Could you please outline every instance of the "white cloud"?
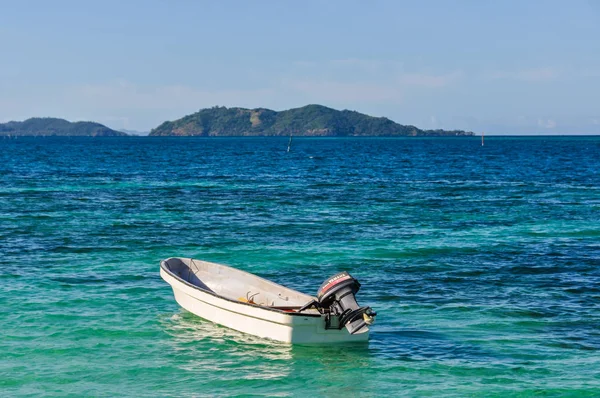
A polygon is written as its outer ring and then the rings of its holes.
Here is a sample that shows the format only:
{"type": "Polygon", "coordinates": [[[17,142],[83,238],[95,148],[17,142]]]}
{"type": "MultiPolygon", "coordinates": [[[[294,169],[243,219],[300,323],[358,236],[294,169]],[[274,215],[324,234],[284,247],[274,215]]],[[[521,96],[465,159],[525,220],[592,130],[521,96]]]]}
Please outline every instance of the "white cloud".
{"type": "Polygon", "coordinates": [[[284,82],[295,80],[301,82],[303,92],[307,87],[306,82],[311,82],[321,91],[323,85],[328,85],[334,88],[340,88],[346,92],[350,86],[353,93],[357,89],[366,89],[370,97],[396,97],[398,92],[407,87],[426,88],[442,88],[456,83],[464,77],[464,73],[458,70],[442,73],[434,73],[427,71],[407,71],[402,61],[349,58],[329,60],[318,62],[309,62],[301,61],[295,62],[293,66],[298,66],[301,70],[296,70],[297,75],[292,77],[286,75],[284,82]],[[376,91],[378,95],[371,95],[376,91]]]}
{"type": "Polygon", "coordinates": [[[351,82],[321,78],[314,78],[310,77],[298,79],[281,79],[281,86],[276,89],[284,89],[292,95],[301,94],[308,98],[308,102],[331,102],[344,104],[352,102],[365,103],[379,103],[383,102],[400,103],[408,96],[408,91],[414,92],[415,89],[439,89],[455,83],[463,77],[459,71],[440,75],[414,73],[408,74],[399,74],[396,78],[384,83],[368,80],[351,82]]]}
{"type": "Polygon", "coordinates": [[[513,71],[493,71],[485,73],[484,77],[491,80],[515,80],[527,82],[537,82],[555,80],[560,76],[560,72],[556,68],[548,67],[542,67],[540,68],[524,69],[513,71]]]}
{"type": "Polygon", "coordinates": [[[554,120],[550,119],[545,119],[539,118],[537,124],[540,127],[547,129],[552,129],[556,127],[558,125],[557,124],[554,120]]]}
{"type": "Polygon", "coordinates": [[[351,58],[344,59],[338,59],[327,61],[325,67],[335,69],[344,69],[369,73],[377,73],[385,71],[385,72],[394,73],[401,72],[404,68],[404,63],[400,61],[351,58]]]}
{"type": "Polygon", "coordinates": [[[297,94],[301,94],[307,97],[309,102],[335,102],[339,103],[358,102],[382,102],[386,101],[397,102],[402,102],[402,92],[396,87],[383,85],[372,83],[350,83],[334,81],[303,79],[305,80],[286,79],[282,81],[283,87],[288,90],[297,94]]]}
{"type": "Polygon", "coordinates": [[[103,84],[88,84],[69,88],[66,93],[72,97],[101,109],[121,107],[150,110],[178,109],[191,107],[198,108],[222,104],[237,104],[241,101],[246,102],[251,99],[255,102],[259,103],[267,97],[272,95],[273,91],[269,89],[241,90],[206,90],[180,85],[150,86],[139,85],[123,80],[119,80],[103,84]]]}
{"type": "Polygon", "coordinates": [[[430,116],[430,126],[431,124],[432,128],[436,128],[438,124],[438,122],[436,116],[430,116]]]}
{"type": "Polygon", "coordinates": [[[364,59],[356,58],[341,58],[322,61],[296,61],[292,64],[297,67],[310,68],[317,68],[321,70],[336,70],[343,69],[357,71],[371,72],[384,70],[395,70],[400,71],[404,68],[404,63],[400,61],[390,60],[364,59]]]}
{"type": "Polygon", "coordinates": [[[579,75],[585,78],[596,78],[600,77],[600,67],[591,68],[589,67],[583,69],[579,71],[579,75]]]}
{"type": "Polygon", "coordinates": [[[463,72],[457,70],[445,73],[431,73],[427,71],[405,71],[403,62],[392,60],[380,60],[347,58],[313,62],[298,61],[294,63],[295,69],[279,81],[275,88],[276,91],[282,90],[292,97],[299,97],[306,102],[314,102],[319,103],[326,102],[341,106],[372,103],[385,103],[400,104],[408,97],[421,90],[438,89],[446,87],[459,82],[463,77],[463,72]]]}
{"type": "Polygon", "coordinates": [[[456,83],[463,77],[463,73],[460,70],[445,74],[441,74],[411,73],[405,73],[400,75],[397,79],[400,85],[407,86],[415,86],[429,88],[441,88],[456,83]]]}
{"type": "Polygon", "coordinates": [[[519,71],[517,75],[520,80],[527,81],[536,81],[553,80],[559,77],[559,73],[556,69],[552,68],[540,68],[538,69],[533,69],[523,70],[519,71]]]}

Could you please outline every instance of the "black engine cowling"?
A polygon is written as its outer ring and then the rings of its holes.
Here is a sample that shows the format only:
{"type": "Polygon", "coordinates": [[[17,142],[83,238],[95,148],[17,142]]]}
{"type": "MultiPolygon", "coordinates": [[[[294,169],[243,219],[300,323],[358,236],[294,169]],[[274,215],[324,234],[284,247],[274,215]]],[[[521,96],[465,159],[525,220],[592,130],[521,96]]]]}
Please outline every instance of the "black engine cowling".
{"type": "Polygon", "coordinates": [[[348,272],[344,271],[333,276],[327,279],[320,287],[317,294],[317,299],[321,307],[329,310],[329,314],[335,316],[339,316],[339,329],[345,326],[350,334],[355,334],[367,325],[372,323],[376,313],[373,312],[370,307],[359,307],[355,297],[361,286],[359,282],[351,276],[348,272]]]}

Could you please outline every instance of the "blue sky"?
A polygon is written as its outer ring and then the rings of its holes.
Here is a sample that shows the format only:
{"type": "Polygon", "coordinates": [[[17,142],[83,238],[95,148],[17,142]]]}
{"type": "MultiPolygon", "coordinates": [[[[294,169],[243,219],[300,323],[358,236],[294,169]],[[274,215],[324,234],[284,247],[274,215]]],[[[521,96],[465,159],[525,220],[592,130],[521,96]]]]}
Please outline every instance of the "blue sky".
{"type": "Polygon", "coordinates": [[[492,134],[600,134],[600,1],[508,1],[215,1],[0,1],[0,122],[38,116],[53,116],[76,120],[94,120],[118,129],[148,130],[157,125],[213,105],[263,107],[281,110],[313,103],[358,111],[425,128],[464,129],[492,134]]]}

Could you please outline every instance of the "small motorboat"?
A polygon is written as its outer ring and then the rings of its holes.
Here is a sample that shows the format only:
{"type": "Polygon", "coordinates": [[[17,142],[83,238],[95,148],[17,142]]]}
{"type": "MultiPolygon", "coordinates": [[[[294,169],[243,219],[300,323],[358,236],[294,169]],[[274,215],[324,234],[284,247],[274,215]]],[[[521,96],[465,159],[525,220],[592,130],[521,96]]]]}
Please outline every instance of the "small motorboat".
{"type": "Polygon", "coordinates": [[[160,262],[160,275],[172,287],[176,301],[186,310],[209,321],[246,333],[287,343],[313,344],[366,341],[369,335],[369,327],[373,322],[376,314],[368,307],[360,307],[356,301],[355,296],[360,287],[359,282],[346,272],[339,273],[326,280],[319,289],[316,297],[311,296],[280,285],[247,272],[223,265],[189,258],[177,258],[173,257],[160,262]]]}

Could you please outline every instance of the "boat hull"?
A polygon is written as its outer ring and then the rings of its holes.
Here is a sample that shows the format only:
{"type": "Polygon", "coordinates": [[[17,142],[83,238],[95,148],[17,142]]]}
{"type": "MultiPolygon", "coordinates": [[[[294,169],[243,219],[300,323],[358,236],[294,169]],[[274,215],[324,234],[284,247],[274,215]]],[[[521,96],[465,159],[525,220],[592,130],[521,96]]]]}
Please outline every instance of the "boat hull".
{"type": "Polygon", "coordinates": [[[313,344],[359,342],[368,340],[369,332],[367,328],[364,332],[352,335],[345,329],[325,329],[325,316],[310,314],[292,314],[245,303],[232,301],[204,291],[188,283],[183,282],[161,267],[160,273],[162,278],[171,285],[177,303],[186,310],[206,320],[249,334],[282,342],[296,344],[313,344]]]}

